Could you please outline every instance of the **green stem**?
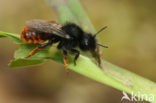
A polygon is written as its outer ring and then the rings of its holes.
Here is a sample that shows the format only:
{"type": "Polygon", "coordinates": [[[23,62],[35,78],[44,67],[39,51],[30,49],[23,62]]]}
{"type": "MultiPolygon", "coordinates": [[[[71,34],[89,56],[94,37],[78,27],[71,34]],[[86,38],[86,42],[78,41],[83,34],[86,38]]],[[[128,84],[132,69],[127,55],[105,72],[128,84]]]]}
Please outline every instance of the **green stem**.
{"type": "Polygon", "coordinates": [[[95,33],[96,31],[94,27],[89,19],[87,15],[83,9],[79,1],[77,0],[65,0],[67,3],[67,5],[75,17],[79,22],[79,23],[83,29],[92,33],[95,33]]]}
{"type": "Polygon", "coordinates": [[[23,43],[19,38],[21,37],[18,35],[12,35],[12,33],[9,33],[0,31],[0,37],[8,37],[13,39],[17,42],[19,43],[23,43]]]}
{"type": "MultiPolygon", "coordinates": [[[[86,58],[82,56],[80,56],[79,62],[79,66],[71,66],[72,70],[73,70],[79,73],[95,80],[102,83],[106,84],[115,88],[119,90],[124,91],[131,94],[133,91],[134,95],[136,93],[145,94],[150,97],[152,95],[156,96],[156,84],[153,82],[149,80],[130,72],[125,69],[123,69],[108,62],[104,61],[103,62],[104,68],[105,66],[104,72],[101,72],[100,67],[99,69],[96,65],[87,62],[91,60],[86,60],[86,58]],[[95,72],[96,69],[96,74],[95,72]]],[[[79,1],[77,0],[59,0],[59,2],[55,3],[55,11],[58,17],[61,18],[61,22],[65,22],[67,20],[63,19],[68,16],[70,17],[68,18],[73,18],[75,22],[76,19],[78,21],[76,22],[84,28],[84,29],[89,31],[93,33],[95,33],[95,30],[93,26],[88,18],[87,14],[84,11],[79,1]],[[63,7],[58,4],[62,4],[62,2],[64,2],[64,6],[63,7]],[[68,9],[68,13],[63,11],[65,10],[63,9],[68,9]],[[62,11],[57,12],[59,11],[61,7],[62,9],[62,11]],[[68,15],[69,11],[72,16],[68,15]],[[65,16],[62,16],[63,15],[65,16]]],[[[56,0],[48,0],[52,3],[58,1],[56,0]]],[[[146,99],[146,97],[144,97],[145,101],[146,99]]],[[[150,101],[151,100],[146,100],[148,101],[150,101]]],[[[154,101],[155,103],[156,101],[156,100],[154,101]]],[[[71,20],[72,22],[72,19],[71,20]]]]}

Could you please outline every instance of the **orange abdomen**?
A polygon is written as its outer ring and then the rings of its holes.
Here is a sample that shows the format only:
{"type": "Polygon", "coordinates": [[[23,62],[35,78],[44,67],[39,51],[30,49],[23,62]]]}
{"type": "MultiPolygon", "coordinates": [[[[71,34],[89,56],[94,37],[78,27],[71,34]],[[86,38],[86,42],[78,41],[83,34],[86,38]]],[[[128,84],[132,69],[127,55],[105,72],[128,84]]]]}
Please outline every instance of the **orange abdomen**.
{"type": "MultiPolygon", "coordinates": [[[[29,28],[27,26],[25,26],[21,34],[21,40],[24,41],[25,43],[35,43],[36,44],[36,43],[43,43],[45,41],[46,38],[45,37],[47,37],[47,35],[44,35],[45,36],[44,38],[41,36],[41,34],[39,34],[34,31],[29,30],[29,28]]],[[[43,34],[42,34],[43,35],[43,34]]]]}

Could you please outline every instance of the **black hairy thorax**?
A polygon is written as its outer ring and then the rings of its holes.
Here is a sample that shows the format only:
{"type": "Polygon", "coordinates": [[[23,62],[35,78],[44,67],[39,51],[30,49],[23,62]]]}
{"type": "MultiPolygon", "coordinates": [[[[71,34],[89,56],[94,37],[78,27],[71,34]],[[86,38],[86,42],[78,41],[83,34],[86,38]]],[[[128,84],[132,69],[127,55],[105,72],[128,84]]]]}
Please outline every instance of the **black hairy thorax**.
{"type": "Polygon", "coordinates": [[[96,42],[95,38],[91,35],[92,34],[86,33],[78,26],[75,24],[69,23],[65,25],[62,27],[62,29],[63,31],[68,34],[71,38],[72,39],[64,39],[63,37],[62,42],[64,42],[64,46],[68,49],[69,49],[73,48],[77,46],[81,48],[80,49],[84,51],[89,50],[94,50],[96,47],[96,42]]]}

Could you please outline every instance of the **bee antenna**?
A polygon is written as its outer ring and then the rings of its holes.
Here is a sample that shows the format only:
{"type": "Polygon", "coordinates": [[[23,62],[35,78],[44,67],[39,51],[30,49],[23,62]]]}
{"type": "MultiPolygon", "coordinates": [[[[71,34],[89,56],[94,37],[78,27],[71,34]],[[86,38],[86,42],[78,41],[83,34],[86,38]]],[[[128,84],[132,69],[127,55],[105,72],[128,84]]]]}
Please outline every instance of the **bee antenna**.
{"type": "Polygon", "coordinates": [[[94,34],[94,37],[96,37],[96,35],[100,33],[102,31],[108,27],[106,26],[104,26],[104,27],[100,29],[97,33],[94,34]]]}
{"type": "Polygon", "coordinates": [[[107,48],[109,47],[101,44],[96,43],[97,45],[105,48],[107,48]]]}

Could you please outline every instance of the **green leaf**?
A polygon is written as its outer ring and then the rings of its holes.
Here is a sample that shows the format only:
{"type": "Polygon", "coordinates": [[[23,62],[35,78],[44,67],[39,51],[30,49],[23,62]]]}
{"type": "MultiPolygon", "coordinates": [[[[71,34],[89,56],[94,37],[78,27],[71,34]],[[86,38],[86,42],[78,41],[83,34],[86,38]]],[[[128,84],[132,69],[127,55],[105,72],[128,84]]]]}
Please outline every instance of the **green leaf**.
{"type": "MultiPolygon", "coordinates": [[[[155,98],[156,96],[156,83],[153,82],[147,79],[137,75],[138,74],[132,73],[130,72],[125,69],[123,69],[108,62],[103,60],[104,71],[103,71],[88,58],[81,55],[77,62],[77,65],[75,66],[71,63],[70,65],[69,63],[69,68],[74,71],[79,73],[92,79],[104,84],[106,84],[119,90],[124,91],[130,94],[133,92],[135,94],[139,93],[141,95],[147,95],[147,97],[151,97],[152,94],[155,98]]],[[[78,24],[85,30],[95,33],[95,30],[86,14],[78,0],[47,0],[50,5],[51,7],[52,5],[54,11],[57,15],[61,21],[60,22],[64,23],[69,20],[63,18],[69,18],[73,17],[75,19],[76,18],[78,24]],[[66,14],[67,13],[63,10],[65,9],[69,11],[67,12],[70,12],[70,15],[66,14]],[[59,11],[60,5],[62,9],[60,10],[59,11]]],[[[153,103],[156,103],[156,100],[154,100],[153,103]]],[[[146,100],[146,97],[144,96],[144,100],[146,100]]],[[[151,102],[152,101],[148,100],[147,101],[151,102]]],[[[74,22],[76,21],[72,21],[70,22],[74,22]]],[[[56,61],[58,61],[57,58],[56,61]]]]}
{"type": "Polygon", "coordinates": [[[12,61],[11,62],[9,65],[10,68],[20,67],[29,66],[35,65],[43,63],[44,60],[27,60],[21,59],[17,59],[12,61]]]}
{"type": "Polygon", "coordinates": [[[20,40],[20,36],[16,34],[9,33],[0,31],[0,37],[8,37],[14,40],[19,43],[24,43],[20,40]]]}
{"type": "Polygon", "coordinates": [[[31,57],[27,59],[24,59],[32,50],[38,46],[38,44],[21,44],[20,48],[16,51],[14,56],[15,58],[15,60],[11,61],[11,64],[10,62],[9,67],[13,67],[12,68],[16,67],[20,67],[33,65],[40,64],[45,60],[43,59],[47,59],[49,57],[48,48],[46,49],[41,50],[37,53],[31,57]]]}
{"type": "Polygon", "coordinates": [[[41,50],[36,54],[30,58],[26,60],[24,60],[24,56],[25,58],[34,48],[38,46],[38,44],[28,44],[22,43],[24,42],[20,40],[20,36],[16,34],[4,32],[0,31],[0,37],[8,37],[14,40],[21,45],[19,49],[15,52],[15,56],[14,54],[15,59],[10,62],[12,63],[9,63],[9,67],[13,68],[16,67],[20,67],[33,65],[40,64],[45,60],[42,60],[46,58],[49,57],[48,54],[48,48],[46,49],[41,50]]]}
{"type": "MultiPolygon", "coordinates": [[[[22,44],[19,49],[15,52],[15,56],[14,54],[15,59],[24,59],[32,50],[36,48],[39,44],[22,44]]],[[[35,59],[33,60],[37,59],[36,60],[49,57],[49,56],[48,52],[49,48],[45,48],[45,49],[40,50],[34,55],[27,59],[28,60],[35,59]]]]}

